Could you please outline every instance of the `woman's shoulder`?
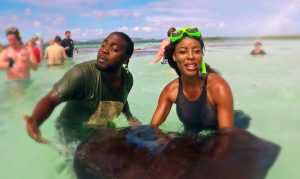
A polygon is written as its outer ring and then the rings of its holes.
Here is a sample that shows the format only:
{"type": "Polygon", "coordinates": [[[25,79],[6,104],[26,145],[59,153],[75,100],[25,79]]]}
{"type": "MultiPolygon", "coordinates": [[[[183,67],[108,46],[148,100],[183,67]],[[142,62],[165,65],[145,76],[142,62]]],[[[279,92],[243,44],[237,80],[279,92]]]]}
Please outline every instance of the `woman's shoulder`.
{"type": "Polygon", "coordinates": [[[163,90],[162,93],[163,94],[168,97],[171,101],[175,101],[177,97],[178,91],[179,82],[179,78],[178,78],[176,79],[175,79],[167,84],[163,90]]]}
{"type": "Polygon", "coordinates": [[[226,80],[219,75],[220,74],[214,73],[209,73],[207,81],[207,89],[211,92],[215,94],[218,93],[222,92],[222,91],[230,89],[229,85],[226,80]]]}
{"type": "Polygon", "coordinates": [[[173,80],[166,85],[165,88],[166,89],[170,92],[176,89],[177,91],[179,83],[179,78],[177,78],[173,80]]]}

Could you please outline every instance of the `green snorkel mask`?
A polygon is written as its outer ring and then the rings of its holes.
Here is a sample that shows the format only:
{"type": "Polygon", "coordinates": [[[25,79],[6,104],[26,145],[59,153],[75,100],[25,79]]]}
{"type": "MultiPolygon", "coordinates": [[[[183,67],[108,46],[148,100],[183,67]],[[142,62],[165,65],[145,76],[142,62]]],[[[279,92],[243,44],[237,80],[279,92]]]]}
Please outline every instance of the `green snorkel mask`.
{"type": "Polygon", "coordinates": [[[185,34],[189,37],[201,37],[201,32],[197,29],[199,28],[193,27],[182,27],[184,28],[180,28],[180,29],[175,31],[171,34],[170,41],[173,43],[183,38],[184,37],[186,37],[185,34]]]}
{"type": "MultiPolygon", "coordinates": [[[[171,42],[174,43],[179,40],[180,40],[185,37],[196,37],[200,38],[201,37],[201,33],[198,28],[194,27],[184,27],[177,30],[175,31],[171,34],[170,39],[171,42]]],[[[202,75],[205,75],[207,72],[205,62],[203,57],[200,66],[200,71],[202,75]]]]}

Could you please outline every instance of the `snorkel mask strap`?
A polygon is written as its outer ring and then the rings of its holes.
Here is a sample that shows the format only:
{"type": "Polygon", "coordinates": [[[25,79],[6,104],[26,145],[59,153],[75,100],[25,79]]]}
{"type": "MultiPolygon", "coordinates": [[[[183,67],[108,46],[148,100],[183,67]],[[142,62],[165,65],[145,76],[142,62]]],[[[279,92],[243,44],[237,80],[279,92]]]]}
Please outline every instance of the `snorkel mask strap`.
{"type": "Polygon", "coordinates": [[[207,71],[205,61],[203,57],[202,60],[200,67],[201,73],[202,75],[206,75],[207,73],[207,71]]]}

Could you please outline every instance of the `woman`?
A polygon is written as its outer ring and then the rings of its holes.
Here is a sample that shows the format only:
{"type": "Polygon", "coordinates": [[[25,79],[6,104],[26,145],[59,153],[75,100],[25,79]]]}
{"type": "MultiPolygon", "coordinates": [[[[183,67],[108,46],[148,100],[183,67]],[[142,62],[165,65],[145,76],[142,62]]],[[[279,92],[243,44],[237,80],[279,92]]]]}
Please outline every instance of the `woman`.
{"type": "Polygon", "coordinates": [[[230,87],[227,82],[204,62],[203,57],[204,43],[200,31],[196,28],[182,28],[172,33],[170,45],[166,47],[164,55],[171,67],[175,70],[179,77],[168,84],[163,90],[160,96],[157,108],[151,120],[151,125],[157,127],[161,125],[166,119],[174,102],[176,104],[178,119],[184,124],[185,132],[192,133],[197,133],[202,130],[215,130],[219,128],[233,127],[233,99],[230,87]]]}
{"type": "MultiPolygon", "coordinates": [[[[170,43],[170,37],[172,32],[176,31],[177,30],[173,27],[172,27],[168,29],[167,35],[168,37],[161,42],[159,50],[153,60],[152,60],[151,64],[155,64],[159,61],[161,60],[161,59],[164,55],[165,47],[169,45],[170,43]]],[[[164,58],[162,64],[166,64],[167,63],[165,59],[164,58]]]]}
{"type": "Polygon", "coordinates": [[[36,59],[37,63],[40,63],[41,61],[41,53],[38,47],[37,46],[35,39],[34,40],[33,38],[29,40],[27,44],[28,49],[32,50],[36,59]]]}

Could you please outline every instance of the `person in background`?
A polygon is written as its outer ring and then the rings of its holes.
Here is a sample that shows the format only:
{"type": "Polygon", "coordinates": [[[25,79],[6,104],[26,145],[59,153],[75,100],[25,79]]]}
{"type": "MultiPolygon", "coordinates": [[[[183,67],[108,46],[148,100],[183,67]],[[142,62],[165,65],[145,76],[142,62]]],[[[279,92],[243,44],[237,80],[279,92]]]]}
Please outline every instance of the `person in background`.
{"type": "Polygon", "coordinates": [[[48,43],[48,47],[49,46],[54,44],[54,40],[50,40],[48,43]]]}
{"type": "Polygon", "coordinates": [[[39,128],[42,124],[51,114],[54,109],[61,103],[67,102],[57,122],[57,128],[64,134],[61,139],[63,143],[67,143],[85,140],[91,136],[99,127],[107,125],[122,113],[125,115],[129,124],[134,125],[140,124],[138,120],[134,118],[130,110],[127,98],[133,85],[133,77],[128,69],[128,65],[134,49],[134,44],[129,36],[121,32],[113,32],[103,41],[97,55],[97,59],[79,64],[70,69],[61,80],[57,82],[49,93],[38,102],[31,116],[25,116],[27,123],[27,130],[29,135],[38,142],[47,143],[48,141],[42,137],[39,128]]]}
{"type": "Polygon", "coordinates": [[[161,93],[157,107],[151,121],[151,126],[158,127],[165,121],[171,109],[172,104],[176,104],[177,113],[179,120],[183,123],[185,132],[191,134],[196,134],[203,130],[216,130],[219,128],[233,127],[233,99],[230,87],[224,79],[204,61],[203,57],[204,43],[201,33],[198,29],[199,28],[192,27],[188,28],[182,28],[176,31],[171,34],[171,42],[169,46],[167,46],[164,53],[169,65],[175,70],[179,77],[172,81],[165,87],[161,93]]]}
{"type": "Polygon", "coordinates": [[[36,39],[32,38],[28,41],[27,46],[27,48],[31,49],[33,52],[35,56],[37,62],[40,63],[41,61],[41,55],[40,50],[37,46],[36,41],[36,39]]]}
{"type": "Polygon", "coordinates": [[[61,44],[65,49],[66,53],[69,58],[73,58],[74,42],[71,38],[71,33],[69,30],[65,32],[65,39],[62,40],[61,44]]]}
{"type": "Polygon", "coordinates": [[[37,48],[39,49],[40,53],[40,57],[43,57],[43,49],[44,49],[43,45],[43,41],[42,37],[35,35],[33,35],[32,39],[35,43],[37,48]]]}
{"type": "Polygon", "coordinates": [[[9,63],[9,68],[5,70],[7,70],[7,79],[10,80],[26,80],[30,78],[30,70],[37,70],[38,64],[33,51],[32,48],[28,48],[24,46],[22,42],[20,33],[18,29],[14,27],[13,27],[6,29],[6,35],[8,42],[8,47],[1,52],[0,57],[0,62],[9,63]],[[13,67],[17,66],[17,68],[13,67]]]}
{"type": "Polygon", "coordinates": [[[0,54],[1,52],[4,48],[4,47],[1,43],[0,46],[0,54]]]}
{"type": "MultiPolygon", "coordinates": [[[[159,50],[156,55],[153,59],[151,63],[151,64],[155,64],[159,61],[160,61],[163,56],[164,58],[164,55],[165,47],[169,45],[170,41],[170,36],[172,32],[176,31],[177,30],[173,27],[172,27],[168,29],[167,35],[168,37],[161,42],[159,50]]],[[[162,63],[162,64],[166,64],[167,62],[167,61],[165,58],[162,63]]]]}
{"type": "Polygon", "coordinates": [[[254,50],[252,50],[250,54],[255,56],[256,55],[266,55],[266,53],[262,48],[262,43],[260,42],[256,42],[254,45],[254,50]]]}
{"type": "Polygon", "coordinates": [[[66,61],[68,57],[67,56],[65,50],[61,45],[61,37],[57,36],[56,36],[52,45],[48,46],[45,51],[44,59],[48,60],[48,64],[51,65],[62,65],[64,62],[65,59],[66,61]]]}

